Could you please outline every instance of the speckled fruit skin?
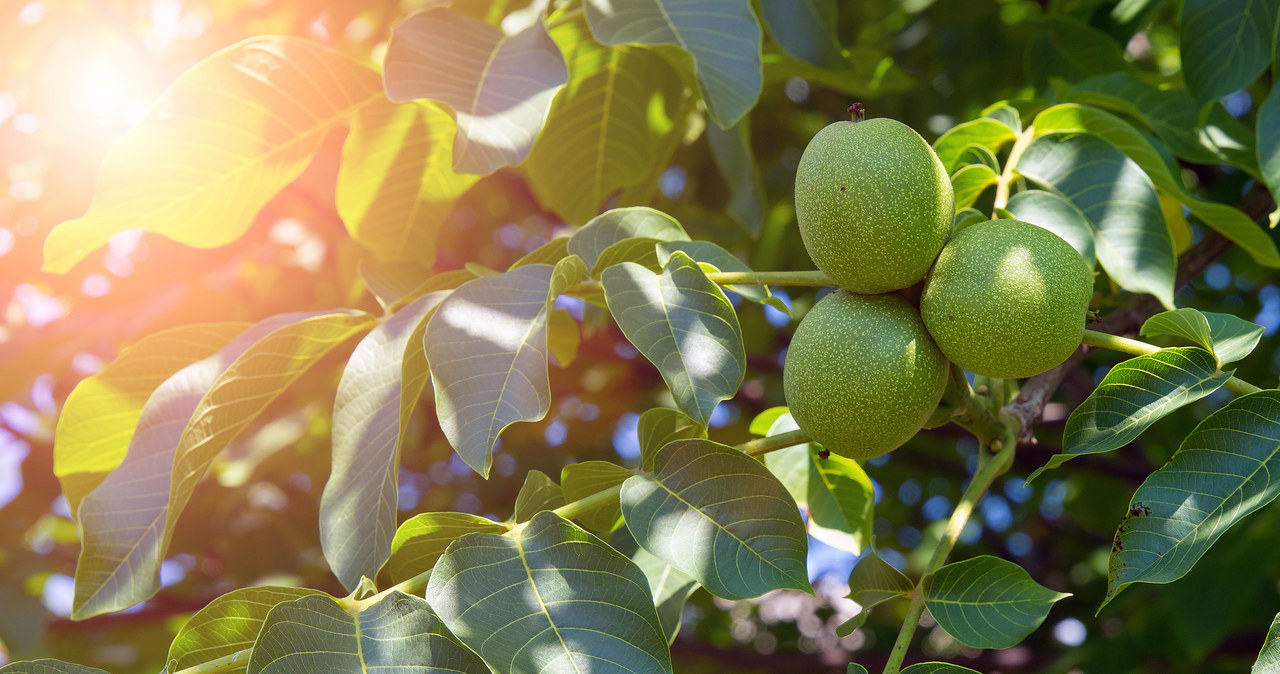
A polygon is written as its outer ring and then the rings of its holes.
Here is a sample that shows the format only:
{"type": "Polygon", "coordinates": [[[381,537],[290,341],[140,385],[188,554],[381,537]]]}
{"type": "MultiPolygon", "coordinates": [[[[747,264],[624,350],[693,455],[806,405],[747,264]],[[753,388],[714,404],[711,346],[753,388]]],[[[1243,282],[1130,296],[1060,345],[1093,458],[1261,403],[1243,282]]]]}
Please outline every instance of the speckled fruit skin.
{"type": "Polygon", "coordinates": [[[838,289],[818,302],[802,319],[788,348],[783,374],[784,392],[790,411],[801,430],[832,452],[858,460],[873,458],[901,446],[920,430],[938,404],[945,389],[949,365],[930,338],[915,308],[897,295],[863,296],[838,289]]]}
{"type": "Polygon", "coordinates": [[[945,356],[964,369],[990,377],[1022,379],[1050,369],[1067,359],[1081,343],[1093,285],[1091,270],[1074,248],[1053,233],[1029,223],[1013,220],[994,220],[974,224],[960,231],[943,250],[928,277],[921,298],[920,311],[926,326],[945,356]]]}
{"type": "Polygon", "coordinates": [[[912,286],[923,278],[949,236],[954,216],[954,192],[946,171],[931,147],[911,128],[893,119],[877,118],[857,122],[843,121],[828,125],[811,139],[798,165],[795,188],[796,216],[803,242],[813,262],[840,286],[857,293],[876,294],[912,286]]]}

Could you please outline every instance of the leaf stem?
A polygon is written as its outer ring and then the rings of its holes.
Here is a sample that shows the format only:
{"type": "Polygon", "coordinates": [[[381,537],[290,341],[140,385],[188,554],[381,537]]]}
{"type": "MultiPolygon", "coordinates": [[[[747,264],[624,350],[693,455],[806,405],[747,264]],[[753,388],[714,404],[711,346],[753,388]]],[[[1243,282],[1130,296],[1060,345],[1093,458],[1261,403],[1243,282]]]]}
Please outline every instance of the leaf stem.
{"type": "Polygon", "coordinates": [[[1018,420],[1005,414],[1002,438],[992,443],[995,454],[980,465],[955,508],[923,574],[913,590],[909,608],[884,670],[884,674],[898,674],[924,609],[923,578],[943,566],[978,503],[998,476],[1004,473],[1012,464],[1013,456],[1017,445],[1014,427],[1019,426],[1018,420]]]}
{"type": "MultiPolygon", "coordinates": [[[[1136,356],[1154,353],[1161,349],[1157,346],[1136,340],[1090,330],[1086,330],[1083,338],[1082,343],[1136,356]]],[[[1263,390],[1259,387],[1232,375],[1223,385],[1234,392],[1241,395],[1259,392],[1263,390]]]]}
{"type": "Polygon", "coordinates": [[[754,439],[736,446],[736,448],[751,456],[760,456],[770,452],[801,444],[811,442],[811,438],[802,431],[796,430],[765,437],[754,439]]]}
{"type": "Polygon", "coordinates": [[[171,673],[175,674],[210,674],[229,671],[239,668],[243,668],[248,662],[252,652],[251,648],[237,651],[221,657],[171,673]]]}
{"type": "Polygon", "coordinates": [[[714,272],[706,274],[709,280],[720,285],[784,285],[807,286],[832,286],[836,283],[820,269],[810,271],[742,272],[714,272]]]}
{"type": "Polygon", "coordinates": [[[573,519],[596,509],[612,503],[618,500],[622,486],[618,484],[569,503],[553,510],[558,515],[566,519],[573,519]]]}
{"type": "Polygon", "coordinates": [[[1026,149],[1034,138],[1034,125],[1030,125],[1018,135],[1003,168],[1002,173],[998,177],[993,209],[1002,209],[1007,206],[1010,195],[1010,185],[1014,178],[1016,166],[1026,149]]]}

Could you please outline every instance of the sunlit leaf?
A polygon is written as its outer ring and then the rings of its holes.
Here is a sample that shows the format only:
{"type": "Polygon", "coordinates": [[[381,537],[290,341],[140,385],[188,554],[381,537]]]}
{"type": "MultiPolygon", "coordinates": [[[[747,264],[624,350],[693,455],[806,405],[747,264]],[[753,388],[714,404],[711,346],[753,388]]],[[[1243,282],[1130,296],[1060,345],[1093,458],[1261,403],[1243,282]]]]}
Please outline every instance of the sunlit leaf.
{"type": "Polygon", "coordinates": [[[752,420],[749,426],[749,432],[754,435],[764,436],[768,434],[777,420],[784,415],[789,415],[789,409],[785,406],[777,406],[765,410],[756,415],[752,420]]]}
{"type": "MultiPolygon", "coordinates": [[[[660,242],[656,244],[659,265],[665,265],[674,251],[681,251],[705,268],[709,265],[714,271],[725,272],[752,272],[751,268],[737,257],[713,241],[689,241],[660,242]]],[[[768,286],[760,285],[724,285],[725,288],[737,293],[747,300],[773,307],[790,316],[790,310],[778,299],[772,296],[768,286]]]]}
{"type": "Polygon", "coordinates": [[[717,285],[708,280],[696,263],[683,253],[674,252],[659,275],[640,265],[628,262],[609,267],[601,274],[608,309],[626,337],[661,373],[680,409],[705,427],[716,405],[734,395],[745,373],[745,354],[740,327],[734,309],[717,285]]]}
{"type": "Polygon", "coordinates": [[[975,558],[946,565],[924,577],[922,584],[926,606],[940,627],[962,644],[976,648],[1007,648],[1018,644],[1041,624],[1054,603],[1071,595],[1050,590],[1036,583],[1023,568],[1014,563],[991,556],[980,556],[975,558]]]}
{"type": "Polygon", "coordinates": [[[980,163],[963,166],[950,177],[954,189],[956,208],[963,208],[971,206],[988,187],[996,184],[999,176],[993,169],[985,164],[980,163]]]}
{"type": "Polygon", "coordinates": [[[646,180],[658,162],[659,142],[674,129],[669,119],[677,113],[683,88],[679,74],[659,53],[640,47],[606,47],[593,40],[584,21],[573,21],[554,28],[551,35],[563,50],[569,66],[569,83],[554,101],[547,121],[523,168],[538,200],[573,224],[583,224],[599,213],[609,198],[624,188],[635,186],[646,180]]]}
{"type": "MultiPolygon", "coordinates": [[[[1157,188],[1174,196],[1205,223],[1243,248],[1257,263],[1271,267],[1280,267],[1280,254],[1270,236],[1241,211],[1225,204],[1197,199],[1183,187],[1174,159],[1150,138],[1110,113],[1093,107],[1074,104],[1062,104],[1043,110],[1035,119],[1036,135],[1087,133],[1095,135],[1113,145],[1138,164],[1157,188]]],[[[1098,258],[1106,265],[1100,240],[1098,258]]],[[[1089,209],[1077,203],[1092,219],[1089,209]]],[[[1026,156],[1017,168],[1022,171],[1026,156]]],[[[1095,218],[1094,223],[1102,230],[1102,225],[1095,218]]]]}
{"type": "Polygon", "coordinates": [[[1213,352],[1220,365],[1237,361],[1249,355],[1257,345],[1264,332],[1264,327],[1230,314],[1203,312],[1187,307],[1156,314],[1146,321],[1141,329],[1141,336],[1170,335],[1186,339],[1213,352]]]}
{"type": "Polygon", "coordinates": [[[431,8],[413,14],[395,26],[385,57],[384,83],[388,99],[398,102],[424,98],[449,105],[454,112],[458,130],[453,145],[453,167],[458,172],[484,175],[524,160],[548,114],[553,97],[569,79],[563,55],[540,20],[511,36],[483,21],[467,17],[447,8],[431,8]]]}
{"type": "Polygon", "coordinates": [[[970,145],[978,145],[994,152],[998,151],[1002,146],[1014,139],[1016,135],[1007,125],[994,119],[980,118],[962,123],[950,129],[936,140],[933,147],[939,158],[950,173],[958,169],[961,155],[970,145]]]}
{"type": "Polygon", "coordinates": [[[343,123],[358,107],[382,97],[376,72],[329,47],[294,37],[261,37],[247,40],[218,52],[182,75],[159,99],[146,118],[109,151],[103,163],[90,207],[83,217],[57,225],[44,242],[44,270],[63,274],[118,232],[141,228],[197,248],[215,248],[237,240],[249,227],[261,208],[304,169],[331,129],[343,123]]]}
{"type": "Polygon", "coordinates": [[[245,323],[220,323],[180,326],[149,335],[124,351],[101,371],[80,381],[63,404],[54,438],[54,472],[59,478],[71,512],[75,513],[81,500],[101,482],[123,459],[147,399],[158,386],[179,370],[214,353],[250,325],[245,323]]]}
{"type": "Polygon", "coordinates": [[[641,469],[647,471],[653,470],[653,460],[658,451],[674,440],[694,438],[707,438],[707,429],[682,412],[668,408],[654,408],[641,413],[637,426],[638,439],[641,450],[641,469]]]}
{"type": "Polygon", "coordinates": [[[476,278],[475,274],[463,269],[452,270],[434,274],[417,263],[407,262],[380,263],[363,259],[359,265],[359,273],[366,286],[387,312],[395,312],[410,302],[431,292],[455,288],[465,282],[476,278]]]}
{"type": "Polygon", "coordinates": [[[270,610],[254,645],[247,670],[249,674],[288,674],[294,672],[341,672],[404,671],[470,674],[489,674],[490,670],[480,658],[457,642],[423,599],[398,592],[393,593],[353,615],[328,596],[313,595],[282,603],[270,610]]]}
{"type": "Polygon", "coordinates": [[[0,668],[0,674],[109,674],[106,670],[50,659],[39,659],[37,660],[13,662],[0,668]]]}
{"type": "Polygon", "coordinates": [[[535,469],[529,471],[515,501],[513,520],[519,523],[528,521],[539,512],[546,510],[551,510],[565,505],[566,500],[561,487],[557,484],[543,472],[535,469]]]}
{"type": "Polygon", "coordinates": [[[1181,33],[1179,47],[1183,76],[1190,91],[1201,101],[1214,100],[1247,86],[1267,68],[1272,56],[1272,38],[1280,11],[1280,5],[1272,1],[1232,0],[1183,0],[1180,17],[1181,33]]]}
{"type": "MultiPolygon", "coordinates": [[[[167,657],[170,664],[168,671],[172,672],[196,666],[252,647],[269,610],[278,604],[306,596],[324,594],[316,590],[301,588],[263,586],[238,589],[218,597],[188,619],[171,643],[167,657]]],[[[243,672],[248,664],[246,659],[220,672],[243,672]]]]}
{"type": "Polygon", "coordinates": [[[1096,267],[1096,258],[1093,226],[1083,212],[1067,199],[1058,194],[1041,190],[1027,190],[1015,194],[1009,201],[1006,208],[1016,219],[1036,225],[1052,232],[1073,246],[1091,268],[1096,267]]]}
{"type": "Polygon", "coordinates": [[[123,463],[82,500],[79,512],[83,543],[76,569],[73,615],[80,618],[128,607],[159,590],[158,572],[177,520],[197,483],[220,451],[298,377],[331,350],[370,327],[373,317],[361,312],[281,315],[254,325],[214,355],[180,370],[157,388],[145,406],[123,463]]]}
{"type": "Polygon", "coordinates": [[[1217,363],[1211,353],[1198,347],[1166,348],[1114,365],[1091,395],[1070,414],[1063,435],[1063,452],[1050,458],[1047,464],[1033,473],[1027,480],[1032,480],[1045,470],[1056,468],[1075,456],[1113,451],[1130,443],[1160,418],[1220,388],[1232,374],[1217,371],[1217,363]]]}
{"type": "Polygon", "coordinates": [[[383,101],[363,107],[355,116],[343,149],[336,190],[336,207],[352,238],[384,262],[403,260],[415,261],[427,268],[434,265],[437,233],[452,211],[453,202],[478,180],[477,176],[456,174],[452,169],[452,151],[455,125],[450,116],[433,105],[420,103],[394,104],[383,101]]]}
{"type": "Polygon", "coordinates": [[[1280,674],[1280,614],[1277,614],[1268,632],[1262,648],[1251,670],[1251,674],[1280,674]]]}
{"type": "Polygon", "coordinates": [[[580,344],[581,336],[577,322],[569,312],[563,309],[553,309],[548,315],[548,350],[558,366],[565,369],[570,366],[576,358],[580,344]]]}
{"type": "MultiPolygon", "coordinates": [[[[631,470],[607,461],[586,461],[567,465],[561,471],[561,484],[565,502],[572,502],[619,485],[634,474],[631,470]]],[[[620,506],[615,502],[596,509],[578,517],[579,522],[585,527],[604,532],[612,531],[620,521],[621,515],[620,506]]]]}
{"type": "Polygon", "coordinates": [[[417,515],[403,523],[397,531],[392,543],[390,556],[384,569],[393,582],[402,582],[431,569],[450,543],[468,533],[502,533],[506,526],[477,515],[449,512],[429,512],[417,515]]]}
{"type": "Polygon", "coordinates": [[[761,17],[770,35],[783,51],[796,58],[817,66],[837,67],[843,63],[842,48],[836,33],[837,19],[836,0],[760,0],[761,17]]]}
{"type": "Polygon", "coordinates": [[[702,0],[695,2],[676,0],[584,0],[583,4],[592,33],[599,42],[608,45],[637,44],[654,46],[665,45],[680,47],[692,56],[701,92],[712,120],[723,128],[731,128],[755,105],[763,86],[761,55],[762,31],[748,0],[702,0]]]}
{"type": "Polygon", "coordinates": [[[1225,531],[1248,515],[1273,501],[1280,491],[1280,390],[1267,390],[1237,398],[1204,419],[1183,442],[1170,461],[1150,475],[1135,492],[1112,545],[1106,603],[1132,582],[1167,583],[1182,577],[1225,531]]]}
{"type": "Polygon", "coordinates": [[[1273,194],[1280,194],[1280,86],[1274,86],[1259,108],[1257,114],[1257,158],[1265,183],[1273,194]]]}
{"type": "MultiPolygon", "coordinates": [[[[752,150],[749,118],[744,118],[731,129],[721,129],[713,124],[707,130],[707,136],[716,166],[731,192],[729,200],[725,207],[728,213],[754,237],[759,235],[763,227],[764,218],[769,209],[765,201],[765,189],[762,176],[752,150]]],[[[814,0],[802,0],[807,4],[814,0]]],[[[793,0],[785,0],[790,4],[793,0]]]]}
{"type": "Polygon", "coordinates": [[[640,547],[633,554],[631,558],[648,579],[657,613],[668,643],[672,643],[679,632],[682,623],[685,603],[692,594],[699,586],[693,578],[640,547]]]}
{"type": "Polygon", "coordinates": [[[428,315],[448,295],[448,291],[438,291],[419,298],[387,318],[359,343],[346,364],[334,402],[332,440],[332,470],[320,499],[320,538],[324,554],[333,572],[348,590],[354,590],[362,576],[374,577],[390,553],[398,509],[399,468],[401,448],[407,428],[429,376],[422,340],[428,315]]]}
{"type": "Polygon", "coordinates": [[[1176,262],[1172,242],[1162,214],[1154,186],[1138,165],[1114,147],[1096,137],[1081,135],[1061,140],[1045,137],[1032,142],[1017,165],[1017,172],[1065,197],[1089,219],[1095,230],[1095,250],[1098,261],[1116,283],[1129,291],[1152,294],[1166,307],[1172,307],[1176,262]]]}
{"type": "Polygon", "coordinates": [[[733,599],[754,597],[774,589],[791,588],[810,592],[805,559],[808,538],[795,501],[777,479],[758,461],[734,449],[705,440],[692,439],[672,442],[656,455],[654,473],[629,478],[623,485],[620,501],[628,529],[643,548],[691,576],[716,596],[733,599]]]}
{"type": "Polygon", "coordinates": [[[568,674],[587,670],[605,672],[672,672],[666,640],[654,608],[650,587],[643,573],[632,562],[605,543],[547,510],[510,535],[468,534],[454,543],[437,563],[426,590],[426,598],[452,632],[497,671],[515,674],[568,674]]]}
{"type": "Polygon", "coordinates": [[[511,265],[510,269],[516,268],[533,264],[547,264],[554,265],[569,255],[568,244],[569,236],[556,236],[520,258],[511,265]]]}
{"type": "Polygon", "coordinates": [[[572,255],[556,265],[532,264],[468,282],[453,292],[438,308],[427,324],[424,343],[436,397],[437,414],[443,432],[460,457],[479,474],[486,477],[492,462],[492,450],[502,430],[513,422],[540,420],[546,415],[550,404],[547,353],[547,315],[556,296],[582,279],[586,271],[580,259],[572,255]]]}
{"type": "Polygon", "coordinates": [[[669,215],[647,207],[630,207],[610,210],[594,218],[572,235],[568,242],[568,251],[581,257],[591,271],[593,277],[599,277],[604,268],[625,261],[635,262],[646,267],[658,267],[655,245],[663,241],[689,241],[689,237],[677,221],[669,215]]]}

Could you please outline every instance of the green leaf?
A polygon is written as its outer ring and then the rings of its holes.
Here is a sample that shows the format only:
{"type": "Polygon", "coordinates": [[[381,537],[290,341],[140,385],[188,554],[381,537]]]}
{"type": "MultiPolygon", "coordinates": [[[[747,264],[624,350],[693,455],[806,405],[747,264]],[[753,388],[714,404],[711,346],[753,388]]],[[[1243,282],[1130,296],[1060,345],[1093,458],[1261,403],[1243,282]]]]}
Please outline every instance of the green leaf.
{"type": "Polygon", "coordinates": [[[1085,215],[1095,227],[1095,250],[1098,261],[1116,283],[1132,292],[1153,294],[1165,307],[1172,307],[1176,262],[1173,245],[1152,183],[1137,164],[1111,145],[1093,136],[1081,135],[1061,140],[1045,137],[1036,140],[1027,149],[1017,166],[1017,172],[1065,197],[1085,215]]]}
{"type": "Polygon", "coordinates": [[[424,344],[436,398],[437,414],[441,429],[461,458],[479,474],[487,477],[492,461],[492,451],[501,431],[513,422],[542,420],[550,406],[547,354],[547,326],[549,309],[556,296],[585,277],[585,269],[580,259],[572,255],[555,265],[530,264],[500,274],[479,278],[462,285],[443,301],[427,323],[424,344]]]}
{"type": "Polygon", "coordinates": [[[1214,100],[1250,84],[1267,68],[1272,54],[1272,35],[1277,22],[1278,5],[1270,0],[1184,0],[1180,17],[1181,32],[1179,48],[1184,78],[1190,91],[1201,101],[1214,100]]]}
{"type": "Polygon", "coordinates": [[[1261,650],[1251,670],[1251,674],[1280,674],[1280,614],[1277,614],[1268,632],[1261,650]]]}
{"type": "Polygon", "coordinates": [[[1146,321],[1141,329],[1141,336],[1170,335],[1184,338],[1213,352],[1220,365],[1237,361],[1249,355],[1257,345],[1264,332],[1264,327],[1230,314],[1203,312],[1186,307],[1156,314],[1146,321]]]}
{"type": "MultiPolygon", "coordinates": [[[[565,502],[572,502],[619,485],[634,474],[631,470],[607,461],[586,461],[567,465],[561,471],[561,484],[565,502]]],[[[615,502],[586,513],[578,518],[580,523],[587,528],[603,532],[609,532],[615,529],[621,518],[620,508],[615,502]]]]}
{"type": "Polygon", "coordinates": [[[262,207],[305,168],[331,129],[343,123],[357,108],[381,97],[376,72],[337,51],[300,38],[278,36],[253,38],[222,50],[197,64],[164,92],[147,116],[106,153],[88,212],[80,218],[63,222],[51,231],[44,245],[44,271],[63,274],[117,233],[139,228],[197,248],[216,248],[236,240],[247,230],[262,207]]]}
{"type": "Polygon", "coordinates": [[[1280,194],[1280,86],[1273,85],[1272,89],[1259,108],[1257,114],[1257,159],[1265,183],[1273,194],[1280,194]]]}
{"type": "MultiPolygon", "coordinates": [[[[987,118],[994,119],[1004,124],[1016,133],[1020,133],[1022,129],[1021,113],[1019,109],[1006,100],[997,102],[989,106],[982,111],[981,116],[987,118]]],[[[991,164],[993,169],[999,166],[995,164],[991,164]]]]}
{"type": "Polygon", "coordinates": [[[677,71],[656,52],[640,47],[606,47],[593,40],[584,21],[578,20],[559,25],[550,32],[565,54],[569,70],[569,83],[555,99],[545,126],[523,168],[538,201],[561,215],[567,222],[584,223],[600,212],[602,206],[620,190],[638,185],[648,178],[658,160],[659,144],[675,128],[671,118],[676,115],[681,102],[683,84],[677,71]]]}
{"type": "MultiPolygon", "coordinates": [[[[720,272],[752,272],[751,268],[737,257],[717,244],[709,241],[657,242],[656,247],[659,265],[665,265],[674,251],[681,251],[704,267],[709,266],[720,272]]],[[[788,315],[790,311],[781,301],[773,297],[766,285],[726,285],[725,288],[737,293],[747,300],[771,306],[788,315]]]]}
{"type": "Polygon", "coordinates": [[[110,674],[104,670],[52,659],[38,659],[38,660],[14,662],[0,668],[0,674],[110,674]]]}
{"type": "Polygon", "coordinates": [[[1093,226],[1083,212],[1067,199],[1058,194],[1041,190],[1027,190],[1016,194],[1008,202],[1007,209],[1016,219],[1034,224],[1052,232],[1073,246],[1092,268],[1096,266],[1095,237],[1093,226]]]}
{"type": "Polygon", "coordinates": [[[1017,564],[991,556],[980,556],[975,558],[946,565],[924,577],[922,584],[926,606],[941,628],[962,644],[976,648],[1006,648],[1016,645],[1039,626],[1055,602],[1071,595],[1052,591],[1038,584],[1017,564]]]}
{"type": "MultiPolygon", "coordinates": [[[[1147,136],[1115,116],[1096,108],[1074,104],[1061,104],[1042,111],[1034,121],[1037,135],[1086,133],[1095,135],[1113,145],[1138,164],[1156,187],[1176,198],[1208,225],[1242,247],[1257,263],[1270,267],[1280,267],[1280,253],[1267,233],[1242,212],[1228,205],[1198,199],[1186,191],[1176,170],[1176,162],[1147,136]]],[[[1104,259],[1100,250],[1099,259],[1104,259]]]]}
{"type": "Polygon", "coordinates": [[[770,430],[778,419],[785,414],[789,414],[789,409],[785,406],[776,406],[765,410],[756,415],[752,420],[749,426],[749,432],[754,435],[763,436],[768,435],[770,430]]]}
{"type": "Polygon", "coordinates": [[[477,176],[456,174],[452,169],[453,138],[457,128],[449,115],[433,105],[418,103],[394,104],[383,101],[363,107],[355,116],[343,147],[336,188],[336,207],[351,237],[383,262],[406,260],[421,261],[428,267],[434,262],[438,231],[450,215],[453,203],[478,180],[477,176]]]}
{"type": "Polygon", "coordinates": [[[672,672],[666,640],[655,611],[649,583],[634,563],[603,542],[551,512],[541,512],[523,527],[506,535],[468,534],[452,544],[436,565],[426,590],[426,598],[450,630],[498,672],[551,674],[579,672],[587,668],[594,672],[672,672]]]}
{"type": "Polygon", "coordinates": [[[765,190],[762,176],[752,150],[749,118],[744,117],[737,125],[725,131],[712,124],[707,130],[707,136],[717,168],[729,188],[730,196],[725,208],[728,212],[753,238],[758,236],[763,228],[764,218],[769,209],[765,201],[765,190]]]}
{"type": "Polygon", "coordinates": [[[631,558],[644,574],[649,582],[658,617],[668,644],[673,643],[682,625],[685,602],[699,586],[693,578],[640,547],[631,558]]]}
{"type": "Polygon", "coordinates": [[[1070,82],[1080,81],[1093,76],[1129,68],[1122,48],[1111,36],[1092,26],[1075,20],[1062,17],[1051,17],[1041,22],[1041,28],[1027,44],[1027,72],[1037,89],[1044,89],[1052,77],[1058,77],[1070,82]]]}
{"type": "Polygon", "coordinates": [[[961,666],[942,662],[928,662],[915,664],[901,670],[900,674],[981,674],[975,670],[961,666]]]}
{"type": "Polygon", "coordinates": [[[854,663],[849,663],[846,668],[846,674],[869,674],[868,670],[864,666],[854,663]]]}
{"type": "Polygon", "coordinates": [[[126,608],[148,597],[159,589],[158,573],[177,520],[200,478],[223,448],[297,378],[329,352],[369,327],[375,318],[362,312],[280,315],[254,325],[214,355],[180,370],[157,388],[144,407],[124,461],[82,500],[79,512],[83,545],[76,568],[73,614],[77,619],[126,608]]]}
{"type": "Polygon", "coordinates": [[[637,426],[638,439],[641,450],[641,470],[652,471],[654,458],[663,447],[676,440],[696,438],[706,439],[707,435],[706,428],[682,412],[667,408],[653,408],[641,414],[637,426]]]}
{"type": "Polygon", "coordinates": [[[100,372],[81,380],[63,404],[54,438],[54,472],[59,478],[71,512],[75,513],[81,500],[99,484],[123,460],[147,399],[158,386],[179,370],[214,353],[250,325],[245,323],[189,324],[148,335],[123,352],[100,372]]]}
{"type": "Polygon", "coordinates": [[[816,66],[834,68],[845,64],[841,45],[836,33],[837,15],[836,0],[761,0],[760,5],[761,18],[770,35],[782,50],[792,57],[816,66]]]}
{"type": "Polygon", "coordinates": [[[871,547],[863,553],[851,571],[849,580],[850,594],[847,596],[861,607],[859,613],[837,628],[837,635],[846,636],[861,626],[872,608],[884,602],[897,597],[909,595],[914,589],[915,585],[908,577],[887,563],[876,554],[875,548],[871,547]]]}
{"type": "Polygon", "coordinates": [[[547,264],[554,265],[569,255],[568,244],[569,236],[556,236],[520,258],[510,266],[510,270],[532,264],[547,264]]]}
{"type": "Polygon", "coordinates": [[[992,168],[983,163],[964,165],[951,176],[951,180],[955,194],[956,208],[965,208],[971,206],[988,187],[996,184],[999,176],[992,168]]]}
{"type": "Polygon", "coordinates": [[[480,658],[457,642],[423,599],[397,591],[353,615],[328,596],[313,595],[282,603],[270,609],[252,651],[247,670],[248,674],[287,674],[293,672],[363,672],[372,671],[455,672],[461,674],[489,674],[489,669],[480,658]]]}
{"type": "Polygon", "coordinates": [[[443,555],[449,544],[468,533],[501,533],[507,529],[504,525],[477,515],[449,512],[430,512],[417,515],[403,523],[397,531],[391,547],[391,552],[384,569],[391,582],[399,583],[432,569],[439,557],[443,555]]]}
{"type": "Polygon", "coordinates": [[[689,241],[689,237],[677,221],[669,215],[647,207],[629,207],[610,210],[594,218],[572,235],[568,242],[568,251],[582,258],[594,278],[599,278],[602,271],[609,266],[625,261],[634,262],[647,267],[660,267],[654,245],[663,241],[689,241]]]}
{"type": "MultiPolygon", "coordinates": [[[[830,546],[858,554],[871,540],[874,502],[874,488],[870,479],[855,460],[833,454],[822,460],[817,453],[820,446],[814,443],[805,443],[769,453],[764,456],[764,463],[783,484],[799,506],[809,511],[808,533],[830,546]]],[[[779,417],[766,435],[774,435],[800,429],[788,412],[779,417]]]]}
{"type": "Polygon", "coordinates": [[[958,209],[953,224],[952,236],[970,225],[990,219],[988,215],[971,207],[970,208],[958,209]]]}
{"type": "Polygon", "coordinates": [[[1113,451],[1130,443],[1160,418],[1220,388],[1232,374],[1217,371],[1217,363],[1211,353],[1198,347],[1165,348],[1157,352],[1136,357],[1115,365],[1106,375],[1100,385],[1070,415],[1063,433],[1063,453],[1053,456],[1045,466],[1032,473],[1028,482],[1046,470],[1056,468],[1075,456],[1113,451]]]}
{"type": "Polygon", "coordinates": [[[695,4],[671,0],[584,0],[583,4],[591,30],[596,40],[606,45],[637,44],[653,46],[669,45],[681,48],[691,56],[701,92],[712,120],[723,129],[733,127],[755,105],[763,86],[761,52],[762,30],[747,0],[704,0],[695,4]]]}
{"type": "Polygon", "coordinates": [[[949,130],[936,140],[933,147],[939,158],[950,173],[960,168],[960,160],[965,150],[972,145],[985,148],[992,152],[997,152],[1001,147],[1015,138],[1016,134],[1005,123],[989,118],[979,118],[958,125],[949,130]]]}
{"type": "Polygon", "coordinates": [[[561,487],[544,473],[536,469],[529,471],[516,499],[513,518],[515,522],[520,523],[526,522],[539,512],[546,510],[551,510],[565,505],[566,500],[561,487]]]}
{"type": "MultiPolygon", "coordinates": [[[[251,648],[270,609],[278,604],[310,595],[324,595],[316,589],[262,586],[237,589],[216,598],[188,619],[171,643],[167,657],[169,664],[167,671],[174,672],[199,665],[239,651],[251,648]]],[[[231,668],[219,671],[243,672],[247,663],[241,663],[231,668]]]]}
{"type": "Polygon", "coordinates": [[[555,308],[548,314],[548,351],[560,368],[568,368],[576,358],[580,344],[581,338],[578,323],[567,310],[555,308]]]}
{"type": "Polygon", "coordinates": [[[454,112],[458,130],[453,145],[453,168],[457,172],[487,175],[502,167],[523,162],[544,123],[554,97],[569,78],[564,57],[541,21],[534,21],[526,28],[508,37],[497,27],[439,6],[414,13],[395,26],[385,55],[384,82],[387,97],[395,103],[424,98],[449,105],[454,112]]]}
{"type": "Polygon", "coordinates": [[[428,316],[449,293],[439,291],[423,296],[390,316],[362,340],[350,357],[338,385],[333,414],[331,474],[323,490],[320,505],[320,533],[322,548],[333,572],[348,590],[354,590],[362,577],[374,577],[390,553],[398,512],[399,462],[404,436],[429,376],[426,358],[421,345],[428,316]]]}
{"type": "Polygon", "coordinates": [[[623,485],[620,500],[628,529],[643,548],[693,577],[716,596],[731,599],[755,597],[774,589],[791,588],[810,592],[806,564],[807,534],[794,500],[766,468],[756,460],[732,448],[705,440],[691,439],[672,442],[657,454],[654,473],[630,477],[623,485]]]}
{"type": "Polygon", "coordinates": [[[1274,500],[1280,491],[1280,431],[1280,391],[1267,390],[1237,398],[1204,419],[1183,442],[1170,461],[1149,476],[1135,492],[1129,510],[1119,525],[1112,547],[1106,603],[1132,582],[1167,583],[1182,577],[1227,529],[1248,515],[1274,500]]]}
{"type": "Polygon", "coordinates": [[[477,275],[465,269],[452,270],[434,274],[417,263],[407,262],[380,263],[368,260],[361,260],[358,269],[361,279],[386,312],[394,312],[415,299],[434,291],[453,289],[465,282],[474,279],[477,275]]]}
{"type": "Polygon", "coordinates": [[[999,174],[1001,170],[1001,163],[993,152],[986,147],[980,145],[972,144],[965,147],[959,156],[958,161],[962,166],[970,164],[979,164],[990,168],[994,173],[999,174]]]}

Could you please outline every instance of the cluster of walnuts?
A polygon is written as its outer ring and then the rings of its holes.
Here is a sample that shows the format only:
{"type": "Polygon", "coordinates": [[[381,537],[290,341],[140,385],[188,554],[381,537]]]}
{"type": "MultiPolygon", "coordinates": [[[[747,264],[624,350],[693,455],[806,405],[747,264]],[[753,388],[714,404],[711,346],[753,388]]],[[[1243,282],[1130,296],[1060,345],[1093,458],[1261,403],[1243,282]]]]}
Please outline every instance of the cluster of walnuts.
{"type": "Polygon", "coordinates": [[[924,426],[942,398],[951,362],[973,373],[999,378],[1020,378],[1040,373],[1064,361],[1080,345],[1093,286],[1092,270],[1072,246],[1045,228],[1015,220],[988,220],[953,232],[954,194],[946,169],[930,146],[909,127],[891,119],[839,121],[821,130],[808,145],[798,167],[795,192],[796,217],[809,256],[840,288],[820,300],[803,318],[788,349],[784,370],[784,393],[798,427],[831,452],[857,459],[877,457],[902,445],[924,426]]]}

